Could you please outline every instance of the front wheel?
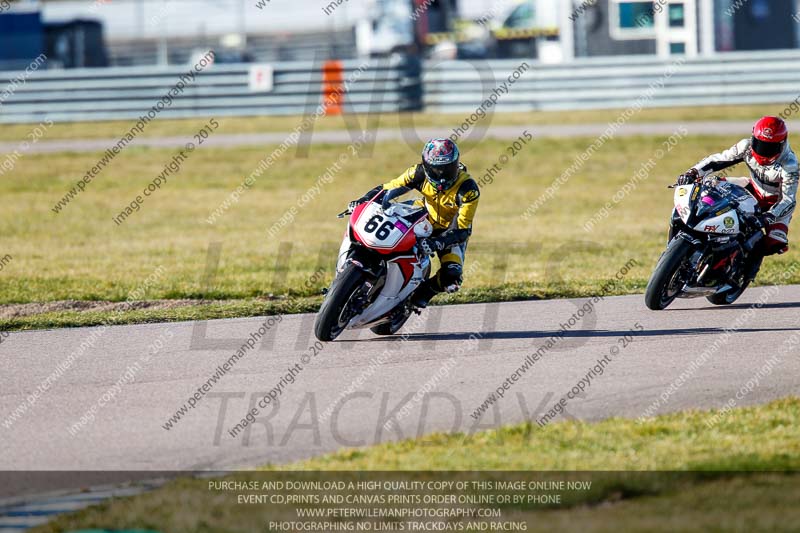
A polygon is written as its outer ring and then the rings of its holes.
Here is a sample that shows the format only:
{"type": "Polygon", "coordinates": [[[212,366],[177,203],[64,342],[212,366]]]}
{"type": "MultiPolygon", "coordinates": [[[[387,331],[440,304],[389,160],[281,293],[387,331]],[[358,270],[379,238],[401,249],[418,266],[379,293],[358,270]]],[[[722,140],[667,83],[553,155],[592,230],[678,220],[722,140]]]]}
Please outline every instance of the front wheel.
{"type": "Polygon", "coordinates": [[[689,258],[693,250],[693,246],[683,238],[675,237],[669,244],[659,260],[646,288],[645,297],[645,303],[650,310],[663,310],[672,303],[679,293],[681,288],[685,282],[680,276],[682,268],[689,258]]]}
{"type": "Polygon", "coordinates": [[[334,280],[329,291],[326,296],[317,315],[315,323],[315,334],[318,340],[326,342],[332,341],[342,333],[349,322],[355,314],[351,306],[353,297],[366,281],[364,271],[349,262],[334,280]]]}

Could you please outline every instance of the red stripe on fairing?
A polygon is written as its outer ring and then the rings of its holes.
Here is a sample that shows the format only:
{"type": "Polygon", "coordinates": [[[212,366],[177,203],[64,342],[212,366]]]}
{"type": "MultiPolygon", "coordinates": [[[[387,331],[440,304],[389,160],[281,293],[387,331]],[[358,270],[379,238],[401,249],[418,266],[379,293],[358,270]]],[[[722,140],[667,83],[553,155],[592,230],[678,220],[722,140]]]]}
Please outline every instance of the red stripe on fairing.
{"type": "Polygon", "coordinates": [[[395,227],[400,230],[404,233],[408,231],[409,228],[404,223],[400,221],[396,221],[395,223],[395,227]]]}
{"type": "Polygon", "coordinates": [[[417,264],[417,258],[414,256],[406,256],[402,257],[399,257],[391,261],[399,266],[403,275],[404,279],[403,287],[405,287],[410,281],[413,275],[415,268],[415,264],[417,264]]]}

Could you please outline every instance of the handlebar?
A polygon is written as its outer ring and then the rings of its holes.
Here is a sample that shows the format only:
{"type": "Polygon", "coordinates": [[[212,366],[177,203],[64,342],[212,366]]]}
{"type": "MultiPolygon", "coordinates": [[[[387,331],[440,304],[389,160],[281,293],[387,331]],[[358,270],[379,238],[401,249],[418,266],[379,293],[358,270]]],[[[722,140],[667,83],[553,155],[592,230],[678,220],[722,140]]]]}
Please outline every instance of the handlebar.
{"type": "Polygon", "coordinates": [[[347,215],[351,214],[352,212],[349,208],[344,211],[338,214],[337,217],[338,218],[343,218],[347,215]]]}
{"type": "Polygon", "coordinates": [[[693,182],[684,184],[677,183],[677,182],[671,185],[667,186],[668,189],[673,189],[679,186],[688,185],[693,185],[700,184],[712,181],[725,181],[714,175],[710,174],[708,175],[697,179],[693,182]]]}

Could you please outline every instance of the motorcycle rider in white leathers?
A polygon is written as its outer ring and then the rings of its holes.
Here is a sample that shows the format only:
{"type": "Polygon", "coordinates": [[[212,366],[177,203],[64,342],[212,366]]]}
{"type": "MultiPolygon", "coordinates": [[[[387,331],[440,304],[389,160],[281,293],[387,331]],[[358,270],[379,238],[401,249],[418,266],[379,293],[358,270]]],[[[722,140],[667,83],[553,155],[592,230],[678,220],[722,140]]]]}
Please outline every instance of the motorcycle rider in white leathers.
{"type": "Polygon", "coordinates": [[[785,122],[777,117],[764,117],[755,124],[752,137],[744,139],[725,151],[708,156],[686,172],[678,180],[678,184],[687,184],[700,180],[709,174],[717,172],[742,162],[746,164],[750,172],[750,177],[733,177],[721,178],[747,189],[757,200],[764,213],[764,220],[767,235],[746,273],[747,280],[752,280],[759,268],[764,256],[785,252],[788,248],[788,229],[796,204],[799,175],[798,159],[788,143],[788,132],[785,122]]]}

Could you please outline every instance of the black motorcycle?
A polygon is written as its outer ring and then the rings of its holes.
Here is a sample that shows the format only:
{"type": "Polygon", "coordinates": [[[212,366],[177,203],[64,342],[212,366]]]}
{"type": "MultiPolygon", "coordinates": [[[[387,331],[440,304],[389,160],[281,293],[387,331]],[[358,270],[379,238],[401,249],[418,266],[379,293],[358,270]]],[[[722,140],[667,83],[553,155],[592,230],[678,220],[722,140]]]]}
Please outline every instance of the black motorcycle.
{"type": "Polygon", "coordinates": [[[741,296],[757,272],[757,247],[765,235],[757,201],[745,188],[713,177],[708,177],[694,184],[669,186],[674,189],[674,210],[672,215],[668,246],[660,258],[646,288],[645,303],[651,310],[663,310],[677,298],[689,298],[705,296],[713,305],[731,304],[741,296]]]}

